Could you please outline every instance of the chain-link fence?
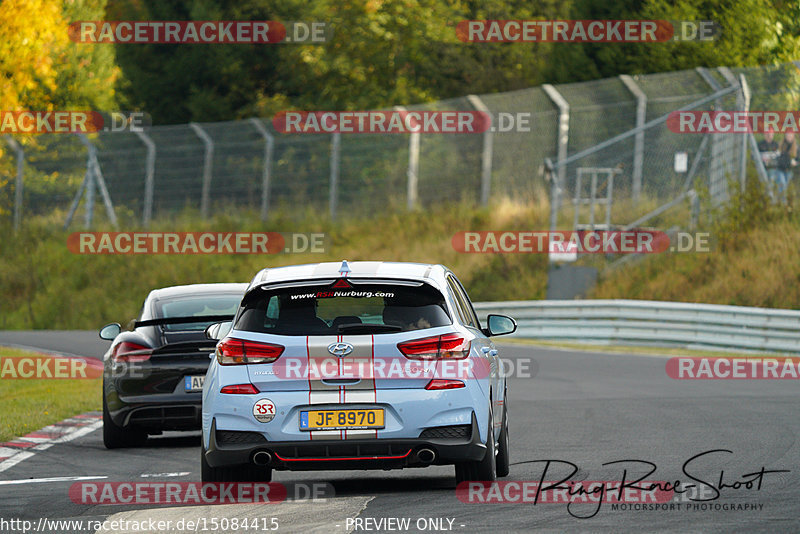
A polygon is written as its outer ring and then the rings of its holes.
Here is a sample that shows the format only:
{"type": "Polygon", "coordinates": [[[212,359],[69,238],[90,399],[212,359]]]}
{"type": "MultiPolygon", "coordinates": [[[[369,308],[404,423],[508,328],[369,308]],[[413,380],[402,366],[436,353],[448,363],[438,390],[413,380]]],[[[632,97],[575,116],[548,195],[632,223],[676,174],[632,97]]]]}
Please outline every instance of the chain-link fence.
{"type": "Polygon", "coordinates": [[[548,177],[551,184],[551,228],[621,227],[677,225],[683,227],[693,226],[698,214],[700,198],[706,198],[709,207],[718,207],[729,199],[730,187],[743,187],[746,175],[753,170],[764,182],[768,179],[757,148],[757,133],[677,133],[668,123],[668,115],[675,110],[752,111],[797,110],[800,78],[796,64],[769,67],[736,69],[702,69],[595,81],[584,84],[572,84],[558,90],[570,104],[567,149],[547,158],[548,177]],[[606,102],[599,110],[590,106],[575,109],[572,104],[592,91],[600,99],[608,99],[610,95],[624,96],[619,80],[637,101],[634,105],[619,102],[615,105],[606,102]],[[600,130],[605,139],[597,141],[594,130],[600,130]],[[636,123],[633,129],[624,125],[636,123]]]}
{"type": "Polygon", "coordinates": [[[715,205],[725,201],[731,183],[738,183],[753,160],[755,137],[744,134],[677,134],[667,127],[666,115],[678,109],[751,110],[797,110],[800,91],[798,69],[793,63],[769,67],[734,69],[705,69],[613,78],[453,99],[414,106],[407,110],[489,111],[493,121],[492,131],[474,134],[284,134],[275,130],[271,120],[261,119],[151,127],[140,133],[100,133],[86,137],[65,134],[7,137],[0,163],[0,215],[22,224],[28,216],[82,214],[88,226],[94,213],[114,213],[124,222],[146,225],[153,219],[193,207],[205,214],[232,208],[257,210],[265,221],[278,212],[292,217],[323,211],[334,217],[357,216],[460,200],[480,204],[506,197],[523,202],[545,196],[552,199],[552,226],[590,224],[597,199],[606,197],[612,184],[610,225],[625,226],[650,220],[672,207],[688,210],[686,199],[703,189],[715,205]],[[683,156],[688,164],[682,169],[675,162],[683,156]]]}

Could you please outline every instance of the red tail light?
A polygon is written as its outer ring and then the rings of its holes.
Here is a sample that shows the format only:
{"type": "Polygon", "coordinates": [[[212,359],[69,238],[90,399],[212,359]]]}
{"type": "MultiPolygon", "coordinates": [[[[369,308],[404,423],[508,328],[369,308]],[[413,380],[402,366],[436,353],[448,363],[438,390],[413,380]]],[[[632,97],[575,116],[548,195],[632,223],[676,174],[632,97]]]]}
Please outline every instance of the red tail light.
{"type": "Polygon", "coordinates": [[[256,342],[232,338],[225,338],[217,345],[216,356],[219,363],[223,365],[231,365],[272,363],[278,359],[284,350],[284,346],[273,344],[256,342]]]}
{"type": "Polygon", "coordinates": [[[426,390],[441,390],[462,388],[466,386],[462,380],[442,379],[432,379],[425,387],[426,390]]]}
{"type": "Polygon", "coordinates": [[[419,360],[450,359],[464,359],[469,355],[470,347],[470,342],[457,333],[446,334],[399,343],[397,347],[407,358],[419,360]]]}
{"type": "Polygon", "coordinates": [[[247,383],[249,384],[240,384],[224,386],[220,391],[220,393],[229,394],[256,394],[260,392],[253,384],[247,383]]]}
{"type": "Polygon", "coordinates": [[[114,361],[118,362],[127,361],[125,362],[141,361],[145,361],[149,359],[152,354],[152,349],[145,346],[130,342],[123,341],[115,347],[112,353],[112,357],[114,361]]]}

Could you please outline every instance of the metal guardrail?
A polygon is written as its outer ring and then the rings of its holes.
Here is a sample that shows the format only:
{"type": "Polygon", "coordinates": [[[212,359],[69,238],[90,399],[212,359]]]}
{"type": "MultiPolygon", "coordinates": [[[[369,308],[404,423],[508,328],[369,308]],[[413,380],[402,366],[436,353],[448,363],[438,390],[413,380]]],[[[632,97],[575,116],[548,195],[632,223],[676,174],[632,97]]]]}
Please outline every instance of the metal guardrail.
{"type": "Polygon", "coordinates": [[[482,322],[490,312],[513,316],[518,322],[516,337],[536,339],[608,344],[661,345],[686,347],[800,353],[800,311],[721,305],[635,300],[544,300],[534,301],[481,302],[474,305],[482,322]]]}

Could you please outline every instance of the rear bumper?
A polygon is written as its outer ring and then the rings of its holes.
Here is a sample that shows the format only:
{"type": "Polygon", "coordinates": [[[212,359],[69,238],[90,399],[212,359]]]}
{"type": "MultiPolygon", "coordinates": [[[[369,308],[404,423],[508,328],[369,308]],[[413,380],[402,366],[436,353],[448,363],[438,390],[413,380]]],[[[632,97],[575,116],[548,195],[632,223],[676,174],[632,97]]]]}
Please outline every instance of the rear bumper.
{"type": "Polygon", "coordinates": [[[202,391],[185,391],[184,376],[205,375],[206,368],[186,364],[169,366],[170,362],[160,362],[158,368],[152,365],[144,370],[137,370],[142,376],[133,378],[128,375],[113,377],[107,373],[104,377],[104,393],[111,418],[118,427],[134,427],[151,431],[172,430],[197,430],[201,428],[202,391]]]}
{"type": "Polygon", "coordinates": [[[254,438],[249,441],[237,443],[229,441],[221,444],[217,437],[216,420],[212,421],[209,442],[205,449],[206,460],[211,467],[231,466],[251,463],[256,452],[265,451],[271,454],[270,468],[281,470],[366,469],[388,469],[410,467],[424,467],[430,465],[446,465],[466,461],[479,461],[485,456],[486,447],[481,441],[476,417],[473,412],[470,434],[466,437],[453,438],[375,439],[362,439],[271,442],[262,436],[260,441],[254,438]],[[421,449],[431,449],[435,454],[434,462],[423,462],[416,456],[421,449]]]}
{"type": "Polygon", "coordinates": [[[199,430],[201,426],[201,418],[202,398],[199,393],[191,394],[177,394],[140,396],[134,399],[122,399],[113,391],[106,399],[109,410],[109,414],[116,425],[123,428],[134,427],[146,430],[158,431],[165,430],[199,430]]]}
{"type": "Polygon", "coordinates": [[[120,414],[122,422],[120,426],[159,430],[197,430],[201,428],[201,405],[199,402],[194,404],[156,404],[136,405],[128,406],[122,410],[120,414]]]}

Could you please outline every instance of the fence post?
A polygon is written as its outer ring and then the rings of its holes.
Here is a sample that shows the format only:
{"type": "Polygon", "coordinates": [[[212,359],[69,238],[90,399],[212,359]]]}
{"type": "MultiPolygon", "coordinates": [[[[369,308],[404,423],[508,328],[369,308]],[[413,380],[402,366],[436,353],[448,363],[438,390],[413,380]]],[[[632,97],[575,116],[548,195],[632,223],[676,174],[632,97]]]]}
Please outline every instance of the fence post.
{"type": "MultiPolygon", "coordinates": [[[[419,164],[420,136],[420,132],[411,132],[409,138],[409,160],[407,172],[407,209],[412,210],[416,207],[418,199],[418,176],[419,164]]],[[[406,108],[402,106],[395,106],[394,109],[401,112],[407,112],[406,108]]]]}
{"type": "MultiPolygon", "coordinates": [[[[570,108],[568,103],[552,84],[543,84],[542,88],[553,103],[559,110],[559,118],[557,140],[557,165],[567,158],[568,149],[570,108]]],[[[566,177],[567,165],[559,165],[557,171],[557,184],[559,195],[566,183],[566,177]]]]}
{"type": "Polygon", "coordinates": [[[545,158],[544,166],[546,179],[550,184],[550,191],[551,195],[550,202],[550,224],[549,228],[551,232],[556,230],[558,211],[560,207],[560,195],[561,191],[556,176],[554,166],[550,158],[545,158]]]}
{"type": "Polygon", "coordinates": [[[268,217],[269,206],[270,202],[270,190],[271,168],[274,144],[274,139],[259,118],[251,118],[250,121],[259,132],[265,140],[265,145],[264,160],[262,172],[262,193],[260,215],[262,221],[266,221],[268,217]]]}
{"type": "MultiPolygon", "coordinates": [[[[644,129],[640,129],[635,135],[632,178],[632,196],[634,205],[638,203],[641,195],[645,133],[644,129]]],[[[630,75],[620,75],[620,79],[637,100],[636,117],[636,128],[640,128],[646,123],[646,111],[647,99],[646,95],[630,75]]]]}
{"type": "Polygon", "coordinates": [[[63,228],[66,230],[70,225],[76,212],[81,199],[89,184],[91,174],[89,166],[87,162],[87,169],[83,180],[72,202],[63,228]]]}
{"type": "MultiPolygon", "coordinates": [[[[726,67],[721,67],[717,69],[726,79],[732,85],[739,85],[739,91],[737,94],[737,105],[740,111],[749,112],[751,97],[749,86],[744,75],[740,74],[738,78],[734,75],[730,69],[726,67]]],[[[746,183],[747,142],[747,134],[741,134],[739,170],[740,190],[744,191],[746,183]]]]}
{"type": "MultiPolygon", "coordinates": [[[[722,160],[721,154],[725,140],[720,138],[720,134],[711,134],[711,148],[709,162],[709,192],[711,197],[712,205],[717,206],[729,199],[723,166],[721,166],[722,160]]],[[[715,93],[721,90],[721,86],[709,73],[704,67],[697,67],[695,70],[712,89],[715,93]]],[[[721,111],[723,107],[721,98],[716,98],[715,105],[717,111],[721,111]]]]}
{"type": "MultiPolygon", "coordinates": [[[[118,224],[111,199],[104,180],[97,156],[97,147],[91,143],[86,135],[81,133],[78,136],[81,142],[87,147],[88,151],[87,171],[92,175],[91,182],[96,186],[100,193],[106,210],[107,216],[114,227],[118,227],[118,224]]],[[[93,211],[94,195],[94,187],[89,189],[87,199],[87,209],[92,208],[89,212],[87,227],[91,225],[91,220],[93,211]]]]}
{"type": "Polygon", "coordinates": [[[156,148],[155,144],[149,136],[143,132],[139,131],[134,132],[145,145],[147,149],[146,162],[146,169],[144,195],[143,212],[143,226],[148,227],[152,218],[152,214],[154,190],[154,178],[155,168],[156,148]]]}
{"type": "Polygon", "coordinates": [[[197,123],[191,122],[189,125],[203,142],[205,146],[205,150],[203,176],[201,203],[201,214],[203,218],[207,218],[209,213],[210,191],[210,186],[212,175],[212,170],[214,150],[214,144],[212,139],[204,129],[197,123]]]}
{"type": "Polygon", "coordinates": [[[493,127],[491,124],[491,117],[489,109],[477,95],[472,94],[467,96],[467,98],[471,105],[478,111],[486,114],[490,119],[490,127],[483,133],[483,142],[481,172],[481,205],[487,206],[489,201],[491,189],[492,162],[493,156],[493,127]]]}
{"type": "Polygon", "coordinates": [[[89,155],[87,159],[87,169],[86,173],[87,179],[87,186],[85,190],[86,197],[84,225],[86,229],[90,229],[92,225],[93,221],[94,204],[96,183],[95,178],[94,171],[91,159],[91,149],[89,149],[89,155]]]}
{"type": "Polygon", "coordinates": [[[329,207],[331,219],[335,219],[337,210],[339,172],[340,158],[341,134],[337,132],[332,134],[330,160],[330,173],[329,196],[329,207]]]}
{"type": "Polygon", "coordinates": [[[21,225],[23,190],[24,156],[24,149],[14,138],[9,135],[5,135],[4,137],[11,148],[15,153],[16,157],[16,169],[13,226],[15,232],[19,231],[21,225]]]}
{"type": "MultiPolygon", "coordinates": [[[[740,160],[740,187],[742,192],[744,192],[746,185],[746,173],[747,151],[747,139],[746,135],[742,135],[741,139],[740,160]]],[[[742,91],[744,102],[744,111],[748,113],[751,102],[751,94],[750,89],[744,74],[740,74],[739,77],[740,86],[742,87],[742,91]]]]}

